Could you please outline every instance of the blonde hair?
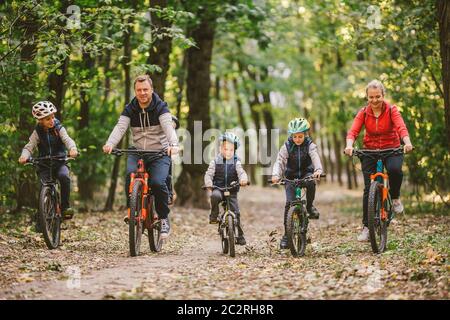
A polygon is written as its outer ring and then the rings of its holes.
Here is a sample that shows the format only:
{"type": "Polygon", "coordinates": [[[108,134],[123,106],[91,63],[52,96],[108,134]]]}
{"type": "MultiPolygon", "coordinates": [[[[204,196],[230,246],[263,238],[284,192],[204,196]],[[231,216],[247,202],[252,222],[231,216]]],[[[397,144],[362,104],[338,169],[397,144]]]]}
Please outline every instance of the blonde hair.
{"type": "Polygon", "coordinates": [[[365,91],[366,93],[366,99],[368,94],[368,89],[371,88],[376,89],[380,89],[382,93],[383,97],[385,94],[385,88],[383,84],[378,80],[375,79],[375,80],[370,81],[366,87],[365,91]]]}

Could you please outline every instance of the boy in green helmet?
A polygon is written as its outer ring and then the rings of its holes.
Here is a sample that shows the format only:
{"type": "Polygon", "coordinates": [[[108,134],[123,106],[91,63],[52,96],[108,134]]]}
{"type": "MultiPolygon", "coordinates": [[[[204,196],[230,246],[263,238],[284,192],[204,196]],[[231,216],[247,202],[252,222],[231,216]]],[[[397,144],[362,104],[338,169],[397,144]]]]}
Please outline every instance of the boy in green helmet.
{"type": "MultiPolygon", "coordinates": [[[[322,172],[322,166],[316,145],[312,141],[308,133],[310,128],[309,122],[303,118],[295,118],[289,122],[288,129],[289,138],[281,148],[278,154],[276,162],[273,168],[272,177],[272,183],[278,183],[283,176],[290,180],[295,179],[302,179],[312,175],[319,180],[322,172]]],[[[280,242],[280,249],[287,249],[286,223],[287,215],[290,206],[290,202],[295,199],[295,187],[290,184],[285,184],[286,198],[286,202],[284,216],[284,221],[285,233],[280,242]]],[[[312,205],[315,197],[315,181],[310,181],[307,185],[307,190],[306,194],[308,215],[310,219],[319,219],[319,213],[317,209],[312,205]]]]}

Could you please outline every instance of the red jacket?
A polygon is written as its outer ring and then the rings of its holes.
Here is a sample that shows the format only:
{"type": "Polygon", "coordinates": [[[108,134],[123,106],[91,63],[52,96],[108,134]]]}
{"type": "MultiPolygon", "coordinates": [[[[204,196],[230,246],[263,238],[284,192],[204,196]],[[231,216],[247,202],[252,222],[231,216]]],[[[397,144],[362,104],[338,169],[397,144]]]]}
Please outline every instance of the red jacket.
{"type": "Polygon", "coordinates": [[[388,102],[384,100],[381,113],[377,118],[373,113],[373,109],[369,106],[363,107],[356,116],[350,129],[347,134],[347,139],[351,139],[355,141],[359,134],[363,125],[365,126],[365,133],[363,141],[364,148],[371,149],[380,149],[395,148],[400,146],[400,140],[409,135],[409,134],[402,117],[400,113],[395,105],[390,106],[388,102]]]}

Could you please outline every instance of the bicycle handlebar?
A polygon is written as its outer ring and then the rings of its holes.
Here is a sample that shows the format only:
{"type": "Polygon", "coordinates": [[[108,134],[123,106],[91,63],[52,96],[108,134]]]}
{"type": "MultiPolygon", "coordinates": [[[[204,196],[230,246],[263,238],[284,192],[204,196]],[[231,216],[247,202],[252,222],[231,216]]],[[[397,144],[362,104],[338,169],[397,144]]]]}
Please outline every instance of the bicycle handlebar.
{"type": "MultiPolygon", "coordinates": [[[[221,191],[232,191],[236,189],[240,186],[239,182],[235,181],[233,181],[230,185],[230,187],[221,187],[213,185],[211,188],[220,190],[221,191]]],[[[200,187],[204,190],[205,190],[211,187],[204,186],[200,187]]],[[[249,186],[250,184],[249,180],[246,185],[249,186]]]]}
{"type": "Polygon", "coordinates": [[[147,150],[131,149],[113,149],[111,152],[111,154],[118,156],[120,156],[125,153],[125,154],[129,154],[148,155],[154,155],[163,156],[167,154],[163,151],[151,151],[147,150]]]}
{"type": "Polygon", "coordinates": [[[75,159],[75,158],[64,156],[45,156],[43,157],[36,157],[38,158],[29,157],[26,162],[25,165],[35,165],[45,161],[56,161],[67,162],[75,159]]]}
{"type": "MultiPolygon", "coordinates": [[[[287,183],[296,184],[300,183],[315,180],[319,180],[312,175],[302,179],[290,179],[284,178],[280,179],[278,183],[272,183],[272,180],[269,179],[268,182],[269,183],[272,185],[284,185],[287,183]]],[[[326,175],[327,174],[323,173],[319,176],[322,177],[326,177],[326,175]]]]}
{"type": "MultiPolygon", "coordinates": [[[[397,148],[377,149],[353,149],[351,157],[353,156],[357,156],[358,157],[367,155],[369,156],[380,155],[387,156],[385,155],[398,154],[404,154],[404,150],[403,147],[397,147],[397,148]]],[[[345,150],[343,152],[345,155],[345,150]]]]}

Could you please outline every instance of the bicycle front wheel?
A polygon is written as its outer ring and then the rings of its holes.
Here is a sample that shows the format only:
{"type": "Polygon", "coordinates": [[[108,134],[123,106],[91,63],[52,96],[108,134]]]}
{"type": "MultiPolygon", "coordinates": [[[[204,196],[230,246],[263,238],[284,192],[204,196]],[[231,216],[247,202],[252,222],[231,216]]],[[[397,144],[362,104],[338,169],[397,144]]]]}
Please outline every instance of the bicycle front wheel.
{"type": "Polygon", "coordinates": [[[150,196],[149,197],[149,207],[148,205],[149,211],[147,216],[147,220],[148,219],[153,222],[148,229],[148,233],[150,250],[153,252],[160,252],[160,251],[162,247],[162,242],[163,242],[160,236],[161,227],[161,223],[160,220],[154,221],[153,216],[156,212],[154,204],[154,196],[152,195],[150,196]]]}
{"type": "Polygon", "coordinates": [[[231,257],[235,257],[235,229],[233,216],[231,214],[227,216],[227,229],[228,241],[229,253],[231,257]]]}
{"type": "Polygon", "coordinates": [[[134,183],[132,192],[130,196],[130,208],[129,231],[129,239],[130,255],[135,256],[139,255],[140,251],[141,239],[143,231],[144,223],[142,216],[143,184],[141,180],[136,180],[134,183]]]}
{"type": "Polygon", "coordinates": [[[306,221],[303,221],[306,219],[297,207],[293,206],[288,211],[286,226],[286,233],[288,241],[288,245],[290,249],[291,253],[294,257],[303,256],[305,253],[307,239],[306,238],[306,230],[302,231],[302,227],[306,221]]]}
{"type": "Polygon", "coordinates": [[[368,201],[368,222],[369,236],[372,249],[373,253],[380,253],[384,252],[386,248],[387,238],[387,228],[388,220],[381,220],[381,211],[384,206],[382,195],[382,191],[383,185],[377,181],[373,181],[371,185],[369,190],[368,201]]]}
{"type": "Polygon", "coordinates": [[[48,186],[43,186],[40,193],[39,202],[39,217],[38,215],[39,222],[42,228],[42,231],[44,238],[46,244],[49,249],[54,249],[58,247],[60,242],[61,226],[61,215],[57,214],[58,206],[58,201],[57,196],[55,191],[52,187],[48,186]]]}

